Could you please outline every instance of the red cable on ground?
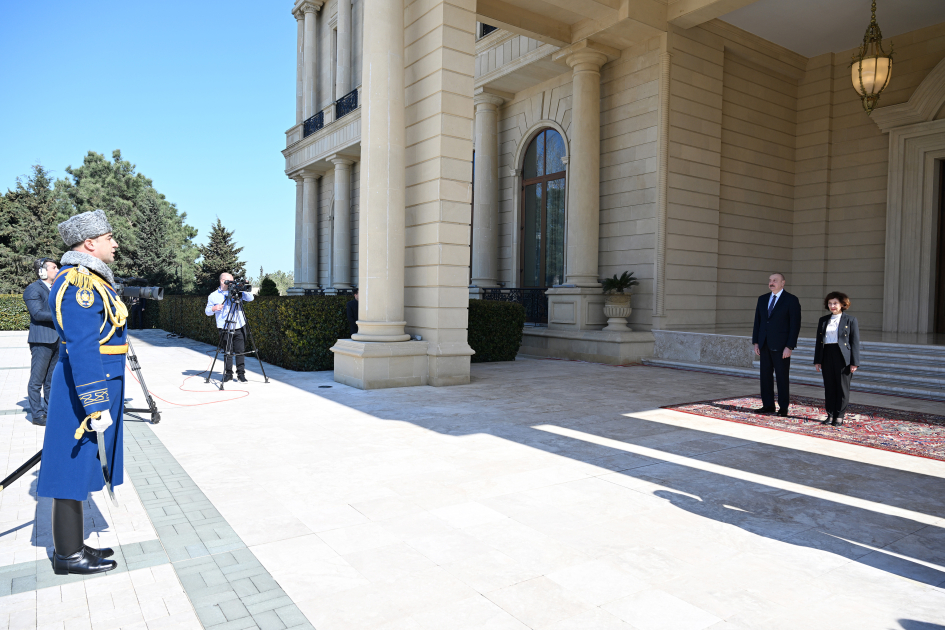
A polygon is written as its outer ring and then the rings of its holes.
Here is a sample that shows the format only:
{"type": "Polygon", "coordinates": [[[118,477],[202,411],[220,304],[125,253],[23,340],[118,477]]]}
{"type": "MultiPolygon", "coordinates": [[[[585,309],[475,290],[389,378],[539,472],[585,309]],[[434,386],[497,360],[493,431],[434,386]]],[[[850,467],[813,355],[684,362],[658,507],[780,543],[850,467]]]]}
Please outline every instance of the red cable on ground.
{"type": "MultiPolygon", "coordinates": [[[[221,400],[190,404],[176,403],[165,399],[159,396],[148,388],[148,393],[154,397],[168,404],[187,407],[192,406],[200,406],[228,402],[248,396],[251,393],[247,390],[227,390],[234,392],[241,392],[243,395],[233,397],[221,400]]],[[[190,390],[183,389],[184,382],[198,375],[192,375],[185,378],[179,388],[180,391],[199,393],[215,393],[211,391],[190,390]]],[[[126,368],[134,380],[140,384],[130,367],[126,363],[126,368]]]]}

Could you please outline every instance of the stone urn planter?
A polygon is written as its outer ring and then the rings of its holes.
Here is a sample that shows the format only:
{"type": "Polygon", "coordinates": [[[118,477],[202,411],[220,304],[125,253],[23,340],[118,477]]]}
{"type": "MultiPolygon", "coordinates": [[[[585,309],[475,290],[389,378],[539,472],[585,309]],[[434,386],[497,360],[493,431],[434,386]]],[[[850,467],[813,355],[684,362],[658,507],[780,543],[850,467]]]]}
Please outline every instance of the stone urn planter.
{"type": "Polygon", "coordinates": [[[607,326],[602,330],[616,332],[628,332],[632,330],[627,324],[627,319],[630,315],[632,311],[630,304],[632,294],[617,293],[605,295],[605,303],[603,309],[604,314],[608,319],[607,326]]]}

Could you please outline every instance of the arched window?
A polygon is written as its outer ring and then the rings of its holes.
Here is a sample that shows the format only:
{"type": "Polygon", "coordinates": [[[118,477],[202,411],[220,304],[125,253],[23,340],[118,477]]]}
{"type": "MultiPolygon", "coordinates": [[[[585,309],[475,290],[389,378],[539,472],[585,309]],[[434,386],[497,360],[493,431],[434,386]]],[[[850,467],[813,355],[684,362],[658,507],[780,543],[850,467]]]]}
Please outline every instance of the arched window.
{"type": "Polygon", "coordinates": [[[565,190],[564,142],[559,133],[552,129],[544,129],[532,140],[525,153],[523,168],[521,227],[522,256],[520,266],[520,287],[550,287],[564,282],[565,190]]]}

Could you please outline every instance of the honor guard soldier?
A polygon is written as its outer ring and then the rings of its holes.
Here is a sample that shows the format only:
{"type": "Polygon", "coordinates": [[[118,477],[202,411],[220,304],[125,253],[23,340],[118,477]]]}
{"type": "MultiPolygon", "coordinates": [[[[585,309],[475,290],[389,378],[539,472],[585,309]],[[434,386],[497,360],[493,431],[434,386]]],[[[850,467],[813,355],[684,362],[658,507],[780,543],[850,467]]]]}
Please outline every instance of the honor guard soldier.
{"type": "Polygon", "coordinates": [[[113,289],[114,278],[108,264],[113,262],[118,245],[112,237],[112,229],[103,210],[77,215],[58,225],[59,233],[69,250],[61,258],[61,268],[50,291],[49,304],[61,343],[58,362],[54,370],[37,491],[39,496],[53,498],[52,529],[54,544],[53,567],[56,574],[87,574],[108,571],[117,566],[111,549],[96,549],[85,545],[83,503],[90,493],[121,484],[123,480],[123,450],[122,427],[125,360],[128,347],[125,327],[128,311],[113,289]]]}

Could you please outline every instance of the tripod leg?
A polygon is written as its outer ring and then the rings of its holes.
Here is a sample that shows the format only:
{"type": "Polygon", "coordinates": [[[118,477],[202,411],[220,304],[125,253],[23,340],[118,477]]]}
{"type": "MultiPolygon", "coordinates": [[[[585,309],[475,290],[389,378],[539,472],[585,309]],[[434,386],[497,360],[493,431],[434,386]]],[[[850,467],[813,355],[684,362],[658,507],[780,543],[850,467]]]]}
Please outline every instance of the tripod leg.
{"type": "Polygon", "coordinates": [[[160,422],[160,413],[154,400],[150,394],[146,385],[142,370],[129,340],[129,350],[127,358],[131,368],[137,379],[141,387],[151,415],[151,423],[156,424],[160,422]]]}
{"type": "Polygon", "coordinates": [[[224,337],[226,333],[226,329],[220,329],[220,338],[217,345],[213,361],[208,371],[207,376],[205,379],[205,383],[209,382],[213,372],[217,358],[219,354],[220,349],[224,346],[224,337]]]}
{"type": "Polygon", "coordinates": [[[255,355],[259,363],[262,374],[264,377],[264,383],[269,383],[268,378],[265,372],[264,367],[259,354],[258,349],[253,338],[251,329],[248,323],[248,320],[245,319],[245,312],[244,314],[244,321],[246,321],[246,330],[249,344],[252,347],[252,351],[255,355]]]}

